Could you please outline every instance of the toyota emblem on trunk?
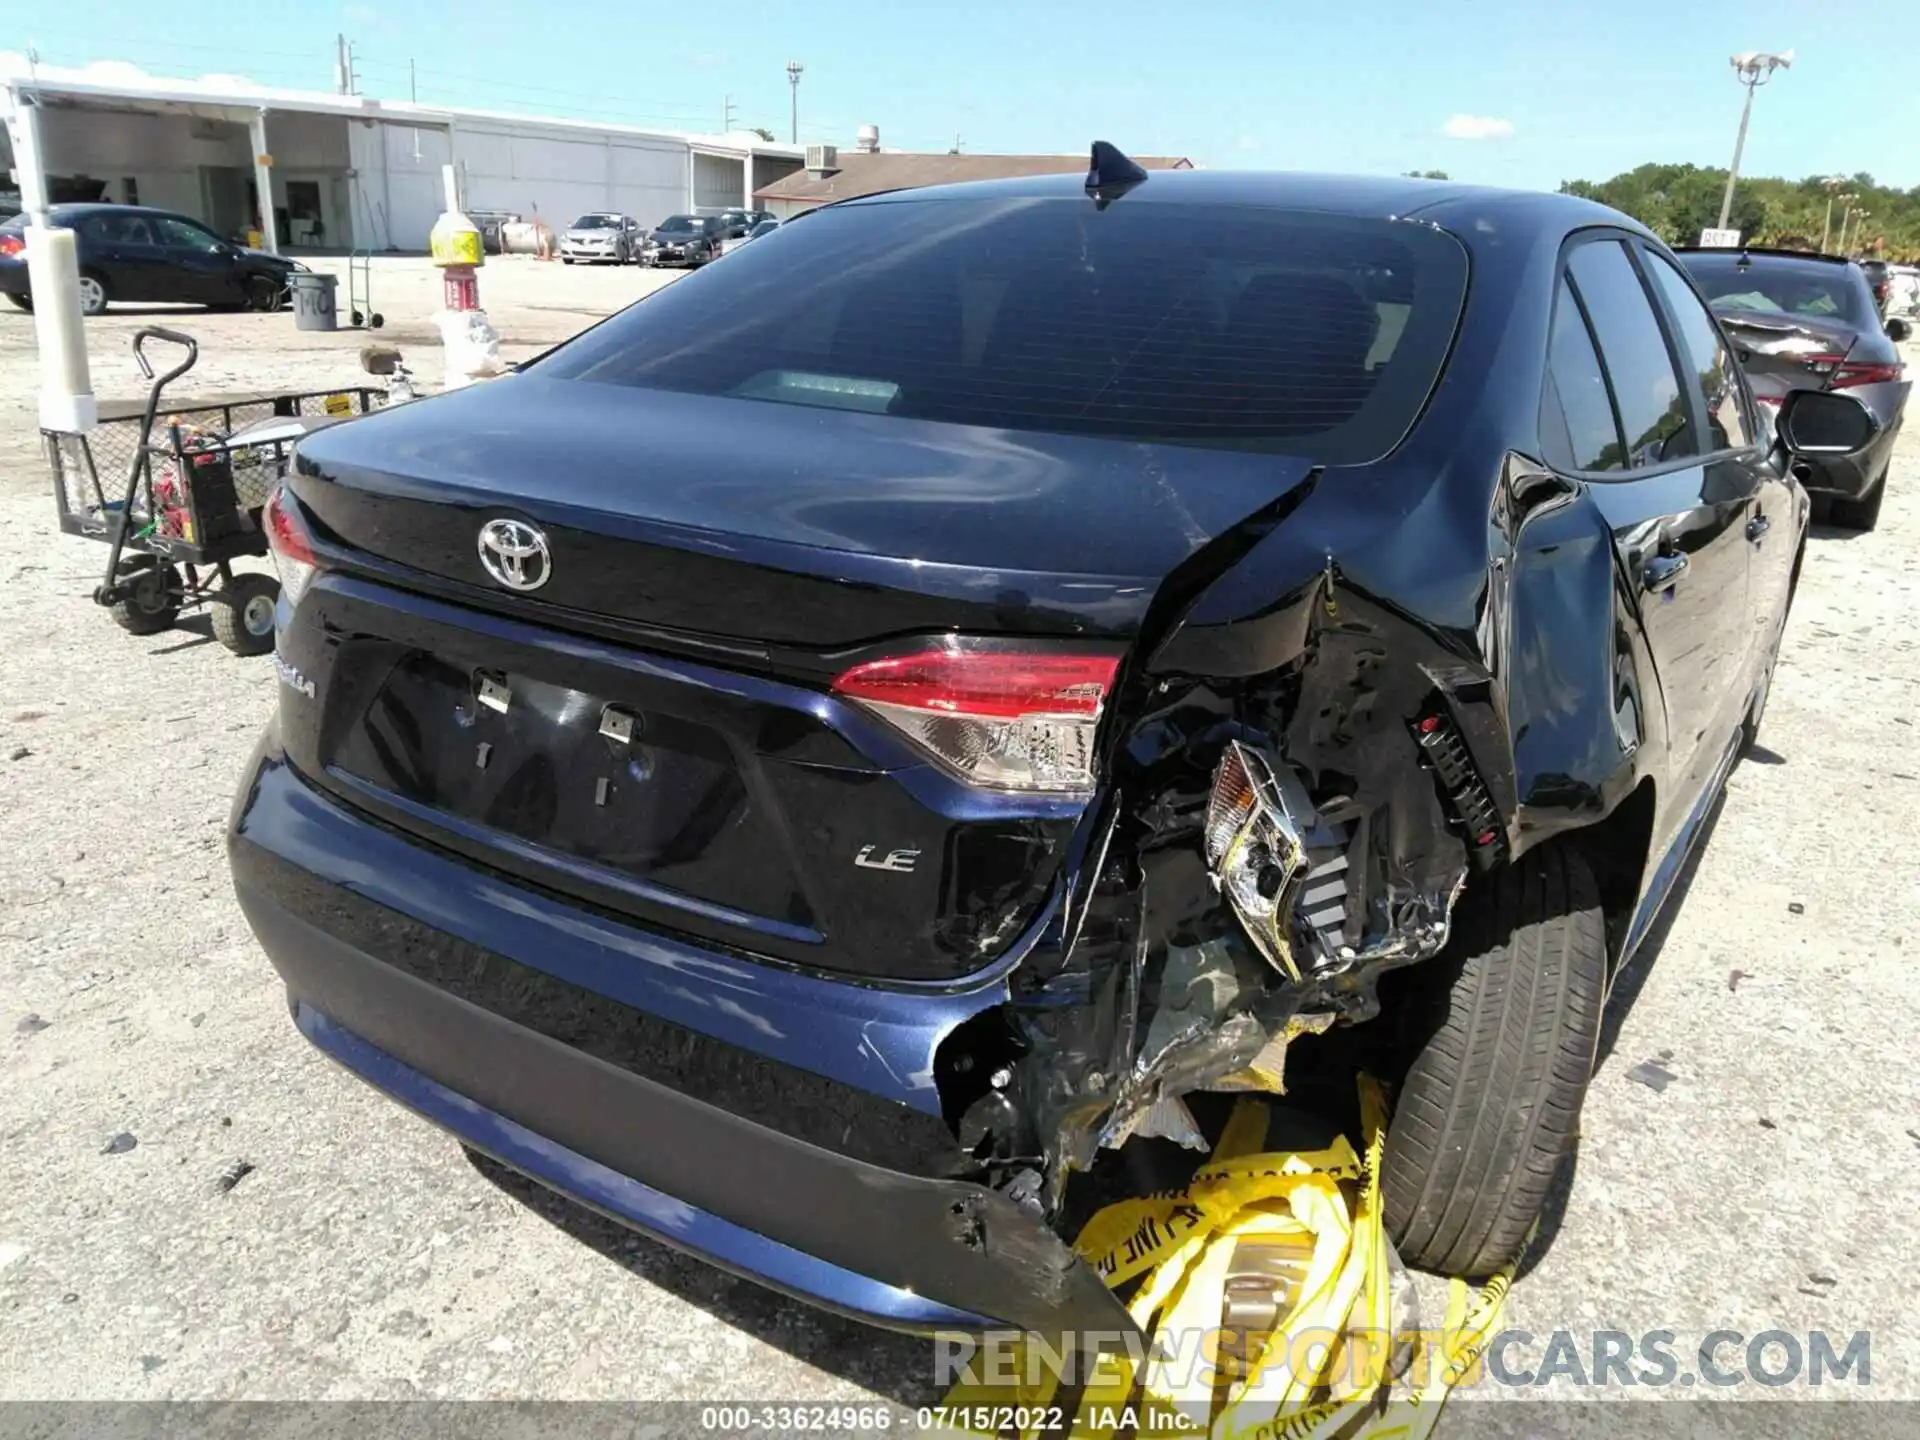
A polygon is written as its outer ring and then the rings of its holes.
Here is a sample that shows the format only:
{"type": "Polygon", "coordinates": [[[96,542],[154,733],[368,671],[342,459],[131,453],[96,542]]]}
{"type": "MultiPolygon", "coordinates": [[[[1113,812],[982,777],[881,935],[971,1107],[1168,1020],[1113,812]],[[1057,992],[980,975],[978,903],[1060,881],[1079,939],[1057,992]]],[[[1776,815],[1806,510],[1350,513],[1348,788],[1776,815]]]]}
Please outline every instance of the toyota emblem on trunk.
{"type": "Polygon", "coordinates": [[[528,591],[537,589],[549,579],[552,569],[550,552],[545,535],[537,527],[512,519],[494,519],[481,526],[478,537],[478,550],[481,561],[488,574],[502,585],[515,590],[528,591]]]}

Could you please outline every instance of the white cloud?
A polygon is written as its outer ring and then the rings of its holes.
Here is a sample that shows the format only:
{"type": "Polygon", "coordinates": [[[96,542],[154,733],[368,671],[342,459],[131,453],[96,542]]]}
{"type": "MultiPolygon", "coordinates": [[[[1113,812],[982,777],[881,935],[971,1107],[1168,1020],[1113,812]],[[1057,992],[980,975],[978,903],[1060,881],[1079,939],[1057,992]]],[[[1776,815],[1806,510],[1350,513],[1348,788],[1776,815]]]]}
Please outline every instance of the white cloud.
{"type": "Polygon", "coordinates": [[[1452,139],[1474,141],[1510,138],[1515,133],[1513,124],[1509,119],[1487,116],[1478,116],[1464,113],[1450,116],[1444,123],[1442,130],[1445,136],[1452,139]]]}

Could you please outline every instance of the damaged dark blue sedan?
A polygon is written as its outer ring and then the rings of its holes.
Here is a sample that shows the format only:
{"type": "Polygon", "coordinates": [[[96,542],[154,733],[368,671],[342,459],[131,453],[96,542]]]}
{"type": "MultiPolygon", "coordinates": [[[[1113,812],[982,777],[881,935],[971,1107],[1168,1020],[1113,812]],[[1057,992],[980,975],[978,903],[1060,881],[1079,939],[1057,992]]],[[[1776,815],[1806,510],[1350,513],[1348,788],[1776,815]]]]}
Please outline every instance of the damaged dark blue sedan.
{"type": "Polygon", "coordinates": [[[310,436],[266,515],[280,572],[279,709],[235,800],[229,846],[238,896],[312,1043],[471,1146],[632,1226],[813,1302],[901,1328],[1127,1326],[1123,1310],[1062,1240],[1118,1157],[1207,1144],[1233,1091],[1299,1083],[1346,1030],[1399,1085],[1383,1182],[1392,1237],[1411,1263],[1476,1276],[1515,1258],[1576,1129],[1609,980],[1642,941],[1762,711],[1804,547],[1808,506],[1789,456],[1857,452],[1876,422],[1846,395],[1801,392],[1764,418],[1692,282],[1645,229],[1587,201],[1407,180],[1142,171],[1100,146],[1091,173],[905,192],[831,206],[658,293],[497,382],[396,408],[310,436]]]}

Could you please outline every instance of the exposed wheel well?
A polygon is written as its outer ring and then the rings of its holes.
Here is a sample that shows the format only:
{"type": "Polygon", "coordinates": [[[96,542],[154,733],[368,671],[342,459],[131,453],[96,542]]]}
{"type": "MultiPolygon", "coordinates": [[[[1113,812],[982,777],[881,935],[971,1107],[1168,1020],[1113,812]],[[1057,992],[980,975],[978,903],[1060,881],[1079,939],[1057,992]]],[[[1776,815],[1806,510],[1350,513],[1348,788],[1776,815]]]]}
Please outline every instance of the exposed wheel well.
{"type": "Polygon", "coordinates": [[[1578,848],[1598,884],[1607,927],[1610,966],[1618,968],[1622,948],[1640,893],[1649,860],[1656,799],[1654,781],[1648,776],[1605,819],[1569,835],[1565,840],[1578,848]]]}

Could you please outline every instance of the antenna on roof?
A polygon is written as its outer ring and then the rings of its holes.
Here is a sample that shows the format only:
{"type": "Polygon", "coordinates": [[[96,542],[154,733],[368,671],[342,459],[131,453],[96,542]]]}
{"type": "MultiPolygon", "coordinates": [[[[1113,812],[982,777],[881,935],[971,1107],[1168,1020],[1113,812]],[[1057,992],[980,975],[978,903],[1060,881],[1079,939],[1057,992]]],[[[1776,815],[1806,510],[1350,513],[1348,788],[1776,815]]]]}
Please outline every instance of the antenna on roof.
{"type": "Polygon", "coordinates": [[[1109,142],[1095,141],[1092,146],[1086,189],[1101,208],[1147,178],[1149,173],[1109,142]]]}

